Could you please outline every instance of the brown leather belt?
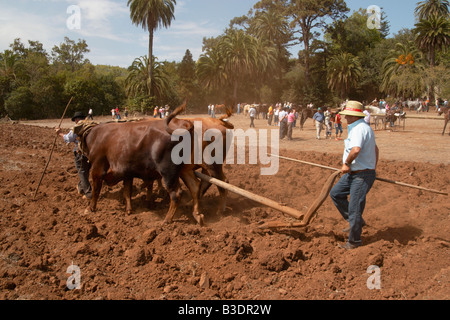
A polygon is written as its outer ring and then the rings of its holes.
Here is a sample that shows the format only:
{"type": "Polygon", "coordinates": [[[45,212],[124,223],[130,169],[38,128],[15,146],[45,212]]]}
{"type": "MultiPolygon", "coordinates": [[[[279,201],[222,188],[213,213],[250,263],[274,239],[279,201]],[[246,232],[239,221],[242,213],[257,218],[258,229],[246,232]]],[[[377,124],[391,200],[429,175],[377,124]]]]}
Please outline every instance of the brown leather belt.
{"type": "Polygon", "coordinates": [[[350,174],[355,174],[363,172],[376,171],[373,169],[363,169],[365,170],[351,171],[350,174]]]}

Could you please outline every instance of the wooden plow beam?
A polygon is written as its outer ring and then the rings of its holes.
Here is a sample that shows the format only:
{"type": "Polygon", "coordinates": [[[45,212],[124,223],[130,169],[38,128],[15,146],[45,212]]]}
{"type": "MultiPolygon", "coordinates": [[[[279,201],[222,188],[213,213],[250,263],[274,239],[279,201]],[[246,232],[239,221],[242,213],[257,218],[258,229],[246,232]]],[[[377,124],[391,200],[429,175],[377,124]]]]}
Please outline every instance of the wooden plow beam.
{"type": "Polygon", "coordinates": [[[250,192],[227,183],[223,181],[195,171],[195,175],[199,178],[207,182],[237,194],[254,201],[282,212],[287,214],[297,219],[301,219],[304,215],[303,213],[295,209],[282,205],[277,202],[250,192]]]}
{"type": "Polygon", "coordinates": [[[195,171],[195,175],[199,178],[207,182],[215,185],[259,203],[289,215],[301,221],[296,223],[268,222],[258,227],[261,229],[282,228],[297,227],[306,227],[312,222],[316,215],[317,211],[326,199],[334,184],[335,180],[341,172],[337,171],[328,178],[318,198],[313,203],[306,214],[303,213],[295,209],[282,205],[277,202],[250,192],[204,174],[195,171]]]}

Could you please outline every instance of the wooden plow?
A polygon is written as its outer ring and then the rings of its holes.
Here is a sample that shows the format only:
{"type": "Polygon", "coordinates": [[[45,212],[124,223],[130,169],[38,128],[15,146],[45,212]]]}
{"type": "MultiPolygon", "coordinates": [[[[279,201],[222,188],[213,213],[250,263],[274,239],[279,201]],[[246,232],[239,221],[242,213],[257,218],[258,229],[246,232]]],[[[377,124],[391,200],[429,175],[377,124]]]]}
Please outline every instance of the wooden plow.
{"type": "MultiPolygon", "coordinates": [[[[313,166],[334,171],[328,178],[323,187],[319,195],[314,201],[305,214],[296,209],[285,206],[275,201],[255,194],[237,187],[218,179],[209,176],[199,172],[195,172],[195,175],[202,180],[259,203],[286,214],[300,221],[288,223],[285,222],[273,221],[262,224],[259,228],[264,229],[295,228],[303,228],[308,226],[315,218],[318,210],[327,198],[337,178],[341,173],[340,169],[290,158],[275,155],[271,155],[281,159],[313,166]]],[[[377,177],[376,180],[397,185],[435,193],[448,196],[448,193],[391,180],[377,177]]]]}
{"type": "Polygon", "coordinates": [[[259,226],[260,229],[289,228],[295,227],[297,228],[306,227],[312,222],[316,215],[317,211],[326,199],[332,188],[337,177],[341,171],[337,171],[328,178],[320,194],[309,209],[306,214],[304,214],[296,209],[285,206],[277,202],[250,192],[227,183],[223,181],[198,172],[194,172],[198,178],[234,193],[242,196],[259,203],[286,214],[301,221],[294,223],[269,222],[259,226]]]}

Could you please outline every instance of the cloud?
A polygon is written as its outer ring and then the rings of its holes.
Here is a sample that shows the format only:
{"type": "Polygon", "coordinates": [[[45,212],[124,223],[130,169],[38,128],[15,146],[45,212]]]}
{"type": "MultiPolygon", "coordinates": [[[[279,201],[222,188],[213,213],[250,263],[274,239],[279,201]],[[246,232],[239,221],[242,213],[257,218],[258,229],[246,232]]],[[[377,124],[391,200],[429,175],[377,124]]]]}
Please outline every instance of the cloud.
{"type": "Polygon", "coordinates": [[[111,0],[67,0],[80,8],[81,20],[81,28],[77,32],[84,37],[94,37],[127,43],[128,39],[116,31],[115,24],[119,19],[128,18],[129,10],[124,1],[119,3],[111,0]]]}
{"type": "Polygon", "coordinates": [[[65,31],[65,17],[60,17],[56,16],[50,19],[39,14],[25,12],[19,8],[9,8],[5,6],[0,11],[0,48],[8,48],[15,38],[20,38],[22,42],[26,45],[28,40],[38,41],[42,43],[46,49],[52,48],[55,43],[55,39],[62,38],[65,31]]]}

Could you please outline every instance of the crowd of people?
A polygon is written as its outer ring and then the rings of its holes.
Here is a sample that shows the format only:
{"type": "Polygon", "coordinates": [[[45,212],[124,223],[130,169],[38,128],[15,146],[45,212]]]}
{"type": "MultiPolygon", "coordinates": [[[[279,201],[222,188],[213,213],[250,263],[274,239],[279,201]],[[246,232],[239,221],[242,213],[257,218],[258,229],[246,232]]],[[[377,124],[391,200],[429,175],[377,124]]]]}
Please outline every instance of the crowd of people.
{"type": "Polygon", "coordinates": [[[213,118],[215,118],[215,105],[213,104],[209,104],[208,107],[208,115],[212,117],[213,118]]]}
{"type": "MultiPolygon", "coordinates": [[[[280,129],[280,139],[287,137],[288,140],[293,140],[292,136],[293,130],[297,125],[297,120],[299,122],[300,114],[296,108],[291,103],[287,102],[286,104],[278,103],[269,107],[267,113],[268,126],[278,126],[280,129]]],[[[325,133],[325,139],[332,139],[334,134],[334,139],[337,141],[342,140],[342,136],[343,130],[341,117],[339,113],[333,114],[328,106],[323,108],[319,107],[313,117],[316,129],[316,139],[320,140],[323,130],[325,133]]],[[[250,125],[251,129],[255,127],[254,121],[258,112],[256,109],[255,105],[252,105],[249,111],[250,125]]],[[[366,112],[366,122],[370,123],[370,113],[366,112]]],[[[311,103],[307,108],[314,108],[311,103]]]]}
{"type": "MultiPolygon", "coordinates": [[[[380,109],[384,109],[388,111],[392,109],[398,111],[404,111],[405,107],[410,111],[414,111],[418,113],[421,112],[429,112],[431,104],[429,98],[418,98],[415,100],[398,100],[390,105],[385,99],[374,99],[370,105],[375,106],[380,109]]],[[[441,107],[448,107],[448,99],[437,98],[434,105],[435,107],[435,111],[438,112],[441,107]]]]}
{"type": "Polygon", "coordinates": [[[167,105],[163,106],[165,107],[159,106],[161,107],[155,106],[153,113],[153,117],[155,118],[158,118],[163,119],[169,115],[170,111],[170,107],[167,105]]]}
{"type": "MultiPolygon", "coordinates": [[[[121,116],[119,107],[115,107],[117,108],[112,108],[111,111],[112,119],[115,120],[121,120],[122,118],[121,116]]],[[[124,116],[126,120],[128,117],[128,109],[126,106],[124,109],[124,116]]]]}

